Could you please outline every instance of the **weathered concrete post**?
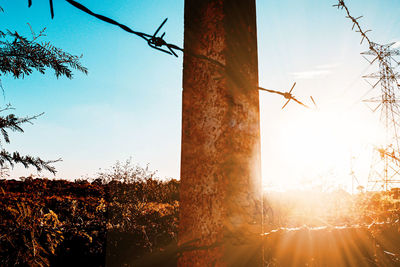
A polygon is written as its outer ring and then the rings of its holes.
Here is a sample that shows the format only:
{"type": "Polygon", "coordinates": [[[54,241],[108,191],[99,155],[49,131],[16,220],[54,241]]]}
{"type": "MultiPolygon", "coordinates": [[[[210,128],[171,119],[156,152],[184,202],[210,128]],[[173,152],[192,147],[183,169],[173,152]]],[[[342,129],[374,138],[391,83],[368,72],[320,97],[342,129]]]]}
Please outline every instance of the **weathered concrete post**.
{"type": "Polygon", "coordinates": [[[259,108],[256,21],[255,0],[185,0],[185,21],[183,85],[181,177],[181,196],[179,237],[179,244],[183,251],[178,262],[178,266],[261,266],[262,258],[260,240],[262,215],[261,196],[259,108]],[[218,65],[194,55],[200,55],[219,62],[226,66],[222,69],[218,65]]]}

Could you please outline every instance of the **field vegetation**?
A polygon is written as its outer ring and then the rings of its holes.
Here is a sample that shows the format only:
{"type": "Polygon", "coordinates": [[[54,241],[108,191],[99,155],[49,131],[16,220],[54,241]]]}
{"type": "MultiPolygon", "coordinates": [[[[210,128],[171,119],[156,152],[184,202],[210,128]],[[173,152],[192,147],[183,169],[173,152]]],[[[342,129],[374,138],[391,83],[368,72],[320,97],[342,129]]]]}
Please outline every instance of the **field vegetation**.
{"type": "MultiPolygon", "coordinates": [[[[73,181],[28,177],[17,180],[7,179],[0,180],[0,266],[175,266],[179,250],[177,246],[177,229],[179,217],[179,181],[173,179],[165,181],[158,180],[154,172],[129,162],[117,163],[110,169],[100,173],[93,178],[73,181]]],[[[353,195],[341,190],[327,192],[292,192],[280,193],[266,192],[264,198],[264,240],[266,265],[271,266],[398,266],[400,262],[399,206],[398,191],[386,192],[363,192],[353,195]]]]}

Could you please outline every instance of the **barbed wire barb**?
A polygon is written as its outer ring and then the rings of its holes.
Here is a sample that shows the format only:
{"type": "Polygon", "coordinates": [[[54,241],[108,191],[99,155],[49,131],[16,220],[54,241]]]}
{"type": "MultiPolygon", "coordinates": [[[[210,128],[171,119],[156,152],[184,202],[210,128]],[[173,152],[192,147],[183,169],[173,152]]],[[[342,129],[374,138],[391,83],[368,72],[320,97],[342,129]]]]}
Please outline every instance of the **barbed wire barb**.
{"type": "Polygon", "coordinates": [[[295,82],[292,87],[289,91],[290,92],[282,92],[270,89],[267,89],[262,87],[258,87],[259,90],[266,91],[270,93],[278,94],[283,96],[286,100],[287,99],[286,103],[283,105],[282,109],[284,109],[290,101],[291,100],[292,100],[306,108],[308,108],[310,107],[306,105],[300,101],[295,98],[292,94],[292,92],[296,84],[296,82],[295,82]]]}

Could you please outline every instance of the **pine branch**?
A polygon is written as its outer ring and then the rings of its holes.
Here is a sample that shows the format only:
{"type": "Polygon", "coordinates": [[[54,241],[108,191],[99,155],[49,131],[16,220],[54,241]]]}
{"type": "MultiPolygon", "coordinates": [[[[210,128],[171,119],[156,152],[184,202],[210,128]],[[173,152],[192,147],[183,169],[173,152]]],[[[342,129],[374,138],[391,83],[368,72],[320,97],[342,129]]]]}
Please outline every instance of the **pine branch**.
{"type": "MultiPolygon", "coordinates": [[[[6,129],[8,129],[15,132],[24,132],[21,126],[21,125],[25,123],[29,123],[32,124],[32,120],[37,119],[38,117],[43,115],[45,113],[42,113],[37,115],[28,117],[20,118],[21,117],[16,117],[15,114],[10,114],[4,117],[0,115],[0,130],[6,143],[10,143],[9,137],[7,132],[6,129]]],[[[2,109],[4,110],[0,110],[0,112],[5,110],[7,109],[2,109]]]]}
{"type": "Polygon", "coordinates": [[[39,43],[35,40],[39,38],[37,37],[43,36],[43,30],[38,36],[34,36],[31,41],[15,32],[8,31],[5,33],[0,31],[0,73],[5,74],[10,74],[17,78],[23,78],[31,74],[35,69],[44,75],[46,69],[49,68],[54,70],[56,77],[65,76],[68,78],[72,78],[72,73],[71,69],[75,69],[86,74],[88,73],[87,68],[83,66],[80,62],[81,57],[75,56],[65,52],[63,50],[53,46],[49,42],[45,43],[39,43]]]}
{"type": "MultiPolygon", "coordinates": [[[[4,167],[8,164],[12,167],[16,164],[22,164],[26,168],[31,167],[35,167],[39,171],[46,170],[54,174],[57,173],[55,169],[51,164],[62,160],[60,159],[56,160],[44,161],[38,157],[26,156],[21,156],[18,152],[10,153],[3,149],[0,153],[0,167],[4,167]]],[[[34,116],[18,117],[14,114],[9,114],[6,116],[0,116],[0,131],[6,143],[10,143],[10,139],[7,130],[10,130],[16,132],[24,132],[22,128],[22,124],[27,123],[32,123],[32,119],[33,120],[44,114],[42,113],[34,116]]],[[[12,109],[11,105],[7,105],[6,107],[0,110],[0,112],[5,111],[12,109]]]]}
{"type": "Polygon", "coordinates": [[[38,157],[33,157],[28,155],[26,156],[22,156],[17,152],[12,153],[12,154],[7,151],[3,149],[3,150],[0,151],[0,167],[2,167],[8,164],[12,166],[13,168],[15,164],[21,164],[26,168],[30,167],[34,167],[39,171],[46,170],[54,174],[56,173],[55,167],[50,164],[61,161],[61,159],[56,160],[46,161],[43,160],[38,157]]]}

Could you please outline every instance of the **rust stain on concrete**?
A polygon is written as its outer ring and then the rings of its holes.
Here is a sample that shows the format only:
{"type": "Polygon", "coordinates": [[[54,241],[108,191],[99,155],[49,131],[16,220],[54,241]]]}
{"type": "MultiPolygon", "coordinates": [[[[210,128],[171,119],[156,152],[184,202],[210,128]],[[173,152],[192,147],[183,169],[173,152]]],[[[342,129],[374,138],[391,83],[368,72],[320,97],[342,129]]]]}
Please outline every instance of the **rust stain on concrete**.
{"type": "Polygon", "coordinates": [[[189,244],[197,248],[182,253],[179,259],[179,266],[261,266],[262,255],[261,248],[256,246],[262,231],[261,226],[262,219],[260,161],[260,140],[257,45],[255,0],[185,0],[185,27],[183,85],[182,130],[181,179],[181,207],[179,237],[179,245],[189,244]],[[193,54],[205,56],[226,66],[221,72],[221,67],[206,60],[193,56],[193,54]]]}

